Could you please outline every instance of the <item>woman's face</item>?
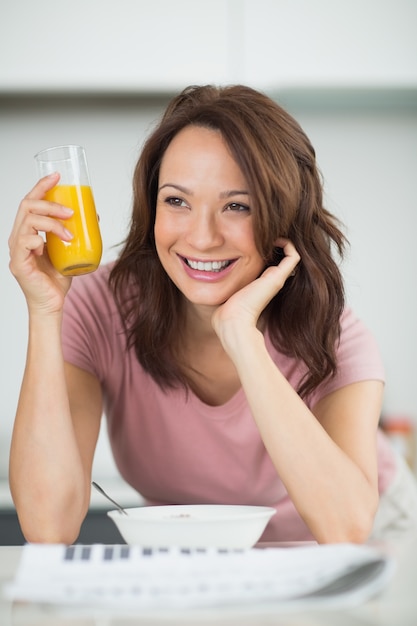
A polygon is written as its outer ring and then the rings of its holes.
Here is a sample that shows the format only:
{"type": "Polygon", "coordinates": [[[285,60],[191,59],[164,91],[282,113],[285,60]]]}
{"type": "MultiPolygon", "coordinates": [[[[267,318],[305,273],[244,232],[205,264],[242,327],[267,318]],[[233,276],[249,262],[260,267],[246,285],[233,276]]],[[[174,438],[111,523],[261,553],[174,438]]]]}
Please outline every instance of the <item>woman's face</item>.
{"type": "Polygon", "coordinates": [[[265,263],[255,246],[253,230],[252,201],[249,195],[247,182],[224,141],[220,132],[202,127],[188,126],[178,133],[170,143],[162,159],[159,176],[155,226],[155,238],[157,253],[166,272],[178,288],[189,301],[195,304],[214,306],[222,304],[234,293],[255,279],[261,273],[265,263]]]}

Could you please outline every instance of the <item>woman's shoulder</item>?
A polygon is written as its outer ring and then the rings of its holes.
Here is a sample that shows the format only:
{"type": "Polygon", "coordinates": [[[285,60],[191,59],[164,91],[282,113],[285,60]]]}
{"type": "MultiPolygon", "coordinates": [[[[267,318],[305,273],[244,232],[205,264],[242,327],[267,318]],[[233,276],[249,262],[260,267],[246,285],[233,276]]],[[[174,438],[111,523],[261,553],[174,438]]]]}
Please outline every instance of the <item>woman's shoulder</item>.
{"type": "MultiPolygon", "coordinates": [[[[385,380],[385,371],[378,343],[372,331],[356,313],[352,308],[346,307],[340,318],[340,339],[336,349],[337,371],[334,377],[324,380],[307,399],[308,404],[314,403],[325,395],[349,384],[366,380],[385,380]]],[[[298,388],[300,382],[307,372],[306,365],[295,357],[281,352],[274,347],[267,332],[265,339],[268,351],[276,364],[293,387],[298,388]]]]}
{"type": "Polygon", "coordinates": [[[109,283],[111,264],[101,266],[93,273],[75,277],[65,300],[62,329],[62,343],[65,360],[96,375],[100,380],[104,380],[105,374],[110,368],[116,356],[125,352],[125,342],[123,334],[123,325],[109,283]]]}
{"type": "Polygon", "coordinates": [[[352,308],[348,307],[343,312],[340,321],[341,332],[338,349],[339,359],[342,352],[350,353],[353,357],[358,355],[362,361],[367,355],[369,360],[374,359],[381,360],[378,344],[375,335],[363,320],[356,314],[352,308]]]}
{"type": "Polygon", "coordinates": [[[324,381],[312,394],[315,402],[325,395],[350,384],[367,380],[377,380],[385,382],[385,370],[378,343],[374,334],[361,318],[350,308],[345,308],[340,320],[341,326],[340,340],[336,350],[337,368],[335,376],[324,381]]]}

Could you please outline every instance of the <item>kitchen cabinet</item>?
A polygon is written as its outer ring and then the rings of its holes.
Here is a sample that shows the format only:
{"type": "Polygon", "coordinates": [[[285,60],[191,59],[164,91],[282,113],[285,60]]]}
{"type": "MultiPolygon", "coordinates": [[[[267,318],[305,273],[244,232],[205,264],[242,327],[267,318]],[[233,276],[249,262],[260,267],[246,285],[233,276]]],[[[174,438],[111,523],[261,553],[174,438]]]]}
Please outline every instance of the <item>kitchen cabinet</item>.
{"type": "Polygon", "coordinates": [[[181,86],[198,81],[201,77],[214,82],[225,82],[228,78],[229,1],[213,0],[206,3],[193,0],[117,0],[22,0],[7,0],[0,10],[0,90],[4,92],[132,92],[157,93],[175,91],[181,86]]]}
{"type": "Polygon", "coordinates": [[[351,0],[344,2],[329,0],[178,0],[70,0],[6,0],[0,7],[0,93],[62,93],[169,94],[193,83],[217,83],[244,82],[263,89],[349,87],[408,88],[417,86],[417,39],[414,32],[417,19],[417,3],[413,0],[351,0]]]}
{"type": "Polygon", "coordinates": [[[243,27],[245,80],[254,87],[319,88],[407,88],[417,86],[417,2],[413,0],[351,0],[344,2],[329,0],[246,0],[243,27]]]}

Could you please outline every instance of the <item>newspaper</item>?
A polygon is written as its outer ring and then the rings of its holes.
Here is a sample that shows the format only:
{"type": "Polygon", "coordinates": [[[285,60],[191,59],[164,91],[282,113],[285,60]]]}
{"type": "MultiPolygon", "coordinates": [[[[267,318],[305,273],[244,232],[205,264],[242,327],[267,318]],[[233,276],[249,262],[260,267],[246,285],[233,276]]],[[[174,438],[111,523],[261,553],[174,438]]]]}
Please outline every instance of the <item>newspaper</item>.
{"type": "Polygon", "coordinates": [[[4,594],[11,600],[77,607],[99,607],[106,610],[132,612],[197,608],[243,606],[275,603],[281,607],[326,606],[337,608],[354,606],[364,602],[381,592],[391,580],[395,565],[391,557],[372,547],[351,544],[307,545],[296,547],[273,547],[238,550],[164,548],[154,549],[137,546],[96,544],[88,545],[26,544],[24,548],[15,578],[3,588],[4,594]]]}

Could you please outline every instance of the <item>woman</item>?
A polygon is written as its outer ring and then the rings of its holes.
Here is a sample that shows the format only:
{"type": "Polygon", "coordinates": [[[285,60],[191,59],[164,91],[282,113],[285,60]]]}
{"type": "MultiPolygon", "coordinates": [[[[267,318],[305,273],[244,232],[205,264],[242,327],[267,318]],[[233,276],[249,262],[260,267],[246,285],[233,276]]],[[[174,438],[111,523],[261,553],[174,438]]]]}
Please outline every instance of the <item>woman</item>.
{"type": "Polygon", "coordinates": [[[23,532],[29,541],[74,542],[89,506],[92,463],[103,409],[107,417],[112,450],[121,475],[151,503],[224,503],[272,505],[278,509],[263,537],[269,540],[365,541],[372,532],[379,499],[395,475],[395,460],[377,429],[381,409],[384,375],[378,351],[371,334],[344,304],[343,282],[331,249],[343,254],[344,238],[334,217],[323,208],[321,183],[312,146],[299,125],[273,101],[248,87],[238,86],[222,88],[192,86],[171,101],[161,121],[145,145],[134,174],[134,199],[130,231],[117,262],[72,282],[51,267],[39,231],[52,232],[68,242],[71,236],[60,221],[68,217],[68,209],[41,199],[58,181],[58,174],[41,179],[21,203],[10,239],[10,267],[25,294],[29,312],[28,356],[15,423],[10,456],[10,485],[23,532]]]}

